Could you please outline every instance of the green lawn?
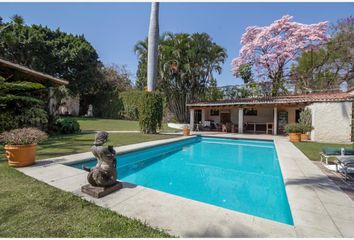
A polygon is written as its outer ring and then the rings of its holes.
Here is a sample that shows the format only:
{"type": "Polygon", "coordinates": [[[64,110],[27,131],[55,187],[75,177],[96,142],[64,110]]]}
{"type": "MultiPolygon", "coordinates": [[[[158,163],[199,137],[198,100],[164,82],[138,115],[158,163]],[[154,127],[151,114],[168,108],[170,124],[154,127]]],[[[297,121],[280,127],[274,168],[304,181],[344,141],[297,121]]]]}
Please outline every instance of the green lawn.
{"type": "MultiPolygon", "coordinates": [[[[52,136],[48,138],[49,139],[39,145],[37,151],[37,159],[43,159],[73,154],[85,152],[89,152],[95,137],[95,133],[90,133],[88,134],[60,135],[56,136],[52,136]]],[[[109,144],[115,146],[119,146],[137,143],[156,140],[172,138],[173,137],[178,137],[178,135],[166,135],[152,134],[130,133],[109,133],[109,144]]],[[[0,153],[2,160],[4,157],[2,146],[0,146],[0,153]]]]}
{"type": "Polygon", "coordinates": [[[32,237],[55,237],[59,238],[68,237],[72,237],[76,238],[83,237],[169,237],[169,235],[158,230],[152,228],[136,220],[130,219],[103,208],[99,207],[72,194],[62,191],[24,175],[4,163],[0,163],[0,180],[1,184],[0,193],[0,238],[17,237],[25,238],[32,237]]]}
{"type": "MultiPolygon", "coordinates": [[[[82,130],[91,130],[112,131],[139,131],[139,125],[137,121],[124,120],[110,119],[88,118],[78,117],[73,118],[75,119],[79,122],[81,129],[82,130]]],[[[167,124],[163,124],[162,127],[162,131],[169,131],[176,132],[176,129],[168,128],[167,124]]]]}
{"type": "MultiPolygon", "coordinates": [[[[109,210],[99,207],[69,193],[64,192],[32,178],[26,176],[12,168],[8,167],[5,162],[0,162],[0,181],[2,185],[0,189],[0,238],[3,237],[168,237],[170,236],[158,230],[152,228],[138,221],[121,216],[109,210]]],[[[50,136],[49,139],[39,145],[37,151],[37,160],[84,152],[89,152],[93,142],[95,134],[91,133],[85,134],[50,136]]],[[[176,137],[176,135],[152,135],[137,133],[111,133],[109,136],[109,145],[118,146],[168,138],[176,137]]],[[[92,124],[95,120],[82,125],[84,129],[96,130],[94,126],[101,126],[92,124]]],[[[114,123],[106,120],[96,120],[109,130],[108,125],[114,123]]],[[[123,121],[128,128],[134,126],[136,122],[123,121]]],[[[2,147],[0,147],[0,155],[3,160],[4,156],[2,147]]]]}
{"type": "Polygon", "coordinates": [[[319,154],[322,150],[322,148],[327,147],[335,147],[342,148],[340,147],[348,148],[352,148],[353,146],[353,144],[334,144],[326,143],[308,142],[301,142],[297,143],[294,143],[294,145],[298,148],[311,160],[318,161],[320,160],[320,156],[319,154]]]}

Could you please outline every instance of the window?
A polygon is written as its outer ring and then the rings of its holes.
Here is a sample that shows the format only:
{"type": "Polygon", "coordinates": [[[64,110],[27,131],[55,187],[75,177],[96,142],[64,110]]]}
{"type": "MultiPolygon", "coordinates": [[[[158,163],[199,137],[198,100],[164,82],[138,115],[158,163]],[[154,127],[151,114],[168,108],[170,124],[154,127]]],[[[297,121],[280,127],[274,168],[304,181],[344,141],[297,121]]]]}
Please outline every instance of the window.
{"type": "Polygon", "coordinates": [[[247,116],[257,116],[257,110],[254,108],[245,108],[244,111],[244,115],[247,116]]]}
{"type": "Polygon", "coordinates": [[[219,110],[215,110],[211,109],[210,112],[210,116],[219,116],[219,110]]]}

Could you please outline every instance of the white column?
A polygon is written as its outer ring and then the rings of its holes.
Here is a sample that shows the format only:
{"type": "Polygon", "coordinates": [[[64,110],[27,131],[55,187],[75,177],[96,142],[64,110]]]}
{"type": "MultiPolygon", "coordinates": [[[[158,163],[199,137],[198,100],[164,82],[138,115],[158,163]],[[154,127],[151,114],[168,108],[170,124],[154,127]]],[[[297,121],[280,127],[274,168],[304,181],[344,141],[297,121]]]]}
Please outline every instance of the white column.
{"type": "Polygon", "coordinates": [[[192,132],[194,129],[194,109],[190,109],[190,128],[192,132]]]}
{"type": "Polygon", "coordinates": [[[238,133],[242,134],[243,132],[243,108],[239,108],[238,117],[238,133]]]}
{"type": "Polygon", "coordinates": [[[204,109],[202,109],[201,116],[201,122],[204,127],[205,121],[205,116],[206,110],[204,109]]]}
{"type": "Polygon", "coordinates": [[[48,105],[49,114],[52,115],[54,115],[54,103],[55,105],[54,99],[55,101],[54,96],[54,91],[53,87],[49,87],[49,91],[48,98],[49,98],[48,105]]]}
{"type": "Polygon", "coordinates": [[[273,134],[276,135],[277,135],[277,107],[274,107],[274,114],[273,129],[273,134]]]}

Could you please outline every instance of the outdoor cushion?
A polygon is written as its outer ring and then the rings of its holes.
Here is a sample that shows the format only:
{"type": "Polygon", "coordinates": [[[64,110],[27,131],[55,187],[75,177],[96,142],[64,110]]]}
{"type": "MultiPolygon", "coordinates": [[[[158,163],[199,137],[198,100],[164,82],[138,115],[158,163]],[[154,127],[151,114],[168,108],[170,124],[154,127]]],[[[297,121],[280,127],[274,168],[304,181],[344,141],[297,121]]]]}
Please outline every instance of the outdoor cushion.
{"type": "Polygon", "coordinates": [[[344,149],[344,155],[354,155],[354,149],[352,148],[350,149],[344,149]]]}
{"type": "Polygon", "coordinates": [[[341,155],[341,149],[339,148],[334,148],[326,147],[328,148],[323,148],[322,150],[325,155],[341,155]]]}

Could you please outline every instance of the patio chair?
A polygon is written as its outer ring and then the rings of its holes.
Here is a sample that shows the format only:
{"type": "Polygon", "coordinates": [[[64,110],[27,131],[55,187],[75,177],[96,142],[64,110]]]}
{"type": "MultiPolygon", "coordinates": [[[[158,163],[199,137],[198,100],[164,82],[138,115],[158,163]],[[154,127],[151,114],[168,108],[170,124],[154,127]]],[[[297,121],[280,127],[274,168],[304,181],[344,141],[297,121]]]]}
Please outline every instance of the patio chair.
{"type": "Polygon", "coordinates": [[[340,166],[342,171],[343,171],[345,178],[346,181],[348,178],[348,174],[350,169],[354,170],[354,156],[343,156],[341,157],[337,157],[336,166],[336,171],[339,172],[339,166],[340,166]]]}
{"type": "Polygon", "coordinates": [[[329,147],[321,149],[323,150],[320,153],[321,161],[322,163],[324,158],[327,166],[328,164],[328,159],[331,158],[335,158],[341,156],[353,156],[354,158],[354,149],[342,148],[334,148],[329,147]]]}
{"type": "Polygon", "coordinates": [[[327,147],[322,149],[322,152],[320,152],[320,159],[322,163],[325,158],[325,162],[327,166],[328,164],[328,159],[330,158],[334,158],[340,156],[341,156],[341,149],[339,148],[335,148],[327,147]]]}

